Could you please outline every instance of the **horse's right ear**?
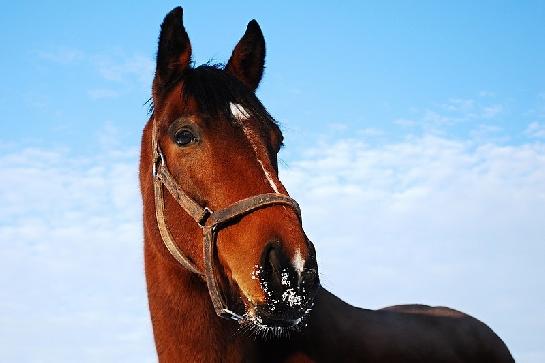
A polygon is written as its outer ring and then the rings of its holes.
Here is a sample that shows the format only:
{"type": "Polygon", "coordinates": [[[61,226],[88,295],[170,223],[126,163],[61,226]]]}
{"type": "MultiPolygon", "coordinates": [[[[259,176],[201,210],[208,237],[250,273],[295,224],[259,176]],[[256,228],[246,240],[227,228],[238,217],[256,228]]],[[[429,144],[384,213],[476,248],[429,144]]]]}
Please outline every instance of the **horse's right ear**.
{"type": "Polygon", "coordinates": [[[191,44],[187,33],[183,25],[183,9],[177,6],[166,15],[161,26],[156,63],[156,71],[153,83],[153,92],[154,98],[163,91],[168,84],[180,76],[190,64],[191,58],[191,44]]]}

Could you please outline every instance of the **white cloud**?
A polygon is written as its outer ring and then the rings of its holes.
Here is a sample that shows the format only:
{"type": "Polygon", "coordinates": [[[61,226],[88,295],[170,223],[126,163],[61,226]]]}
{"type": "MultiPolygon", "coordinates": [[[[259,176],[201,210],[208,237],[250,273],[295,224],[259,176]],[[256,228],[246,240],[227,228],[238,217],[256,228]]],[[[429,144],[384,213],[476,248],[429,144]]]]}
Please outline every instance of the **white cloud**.
{"type": "MultiPolygon", "coordinates": [[[[83,65],[89,67],[96,72],[106,81],[120,83],[133,83],[135,79],[139,84],[148,87],[153,77],[155,65],[154,60],[150,57],[139,54],[135,54],[129,55],[123,52],[97,53],[87,53],[77,49],[60,48],[58,49],[37,52],[38,57],[46,61],[56,63],[61,65],[74,64],[83,65]]],[[[88,91],[89,96],[96,99],[116,96],[118,92],[109,88],[95,88],[88,91]]]]}
{"type": "Polygon", "coordinates": [[[455,117],[461,121],[472,119],[488,119],[493,118],[503,112],[503,105],[499,104],[483,104],[473,99],[469,99],[451,98],[440,108],[451,113],[456,116],[455,117]]]}
{"type": "Polygon", "coordinates": [[[447,115],[435,111],[429,110],[425,110],[422,117],[423,125],[426,127],[440,127],[452,125],[457,122],[460,122],[457,118],[447,115]]]}
{"type": "Polygon", "coordinates": [[[347,130],[348,129],[348,125],[344,123],[337,122],[333,122],[328,125],[331,130],[336,131],[343,132],[347,130]]]}
{"type": "Polygon", "coordinates": [[[92,89],[88,91],[88,96],[92,99],[98,100],[103,99],[115,98],[119,96],[119,92],[116,91],[111,89],[102,88],[98,88],[96,89],[92,89]]]}
{"type": "Polygon", "coordinates": [[[369,146],[357,140],[339,140],[335,145],[318,145],[303,158],[290,164],[281,176],[290,193],[301,203],[306,231],[316,243],[322,279],[326,286],[356,305],[375,308],[391,304],[415,302],[451,306],[475,315],[486,322],[503,337],[520,361],[543,361],[545,354],[541,342],[543,335],[536,337],[535,332],[545,330],[545,317],[541,312],[545,294],[545,267],[542,260],[545,255],[545,144],[502,146],[488,142],[462,141],[429,135],[380,146],[369,146]]]}
{"type": "Polygon", "coordinates": [[[471,139],[475,142],[482,142],[486,143],[487,142],[494,141],[504,143],[510,139],[510,137],[505,135],[502,128],[498,126],[487,124],[479,124],[473,129],[469,132],[471,139]]]}
{"type": "Polygon", "coordinates": [[[98,71],[101,76],[108,81],[126,82],[136,78],[141,84],[150,85],[154,72],[155,63],[150,57],[139,55],[116,57],[109,55],[107,56],[93,56],[92,60],[98,71]]]}
{"type": "Polygon", "coordinates": [[[0,355],[3,361],[41,361],[72,362],[76,356],[80,362],[113,361],[155,361],[146,301],[143,270],[139,196],[137,189],[137,163],[136,151],[105,153],[88,158],[76,157],[67,150],[48,151],[39,149],[21,149],[0,156],[0,222],[0,250],[3,260],[0,270],[0,282],[3,292],[0,302],[0,355]]]}
{"type": "Polygon", "coordinates": [[[496,103],[485,103],[477,101],[473,99],[457,98],[451,98],[435,107],[431,107],[423,109],[418,116],[410,119],[401,118],[394,120],[394,124],[406,127],[420,126],[424,130],[429,133],[437,133],[454,126],[458,126],[464,123],[469,123],[472,128],[474,123],[485,120],[490,121],[496,118],[504,112],[504,108],[502,104],[496,103]]]}
{"type": "Polygon", "coordinates": [[[478,93],[479,97],[491,97],[495,96],[495,93],[490,91],[483,90],[478,93]]]}
{"type": "Polygon", "coordinates": [[[39,57],[48,61],[61,64],[69,64],[78,61],[82,60],[84,57],[84,53],[77,49],[62,48],[58,48],[58,49],[46,51],[41,51],[37,53],[39,57]]]}
{"type": "Polygon", "coordinates": [[[481,114],[482,118],[487,118],[485,119],[493,118],[503,112],[503,106],[499,104],[495,104],[491,105],[482,107],[481,114]]]}
{"type": "Polygon", "coordinates": [[[394,120],[394,124],[404,127],[412,127],[417,126],[418,123],[414,120],[403,118],[399,118],[394,120]]]}
{"type": "Polygon", "coordinates": [[[545,138],[545,124],[537,122],[533,122],[526,128],[525,133],[529,136],[535,138],[545,138]]]}
{"type": "MultiPolygon", "coordinates": [[[[317,246],[321,275],[324,285],[351,303],[372,308],[393,304],[418,302],[451,306],[475,315],[491,325],[506,341],[519,361],[540,362],[545,358],[542,340],[545,323],[541,303],[545,297],[543,257],[545,253],[545,144],[539,142],[516,146],[503,146],[479,140],[463,141],[424,134],[398,142],[370,146],[355,139],[342,139],[307,150],[281,171],[281,177],[290,192],[301,203],[305,229],[317,246]]],[[[0,356],[7,361],[72,361],[75,355],[80,362],[113,361],[155,361],[148,315],[143,273],[140,199],[137,187],[137,150],[123,150],[106,136],[104,150],[91,157],[75,157],[70,150],[15,149],[0,156],[0,253],[3,257],[0,274],[3,297],[0,301],[0,356]]],[[[106,124],[106,134],[115,136],[115,130],[106,124]]]]}
{"type": "Polygon", "coordinates": [[[448,100],[448,101],[444,106],[445,109],[450,111],[457,112],[468,112],[474,109],[475,105],[475,101],[471,99],[466,99],[452,98],[448,100]]]}

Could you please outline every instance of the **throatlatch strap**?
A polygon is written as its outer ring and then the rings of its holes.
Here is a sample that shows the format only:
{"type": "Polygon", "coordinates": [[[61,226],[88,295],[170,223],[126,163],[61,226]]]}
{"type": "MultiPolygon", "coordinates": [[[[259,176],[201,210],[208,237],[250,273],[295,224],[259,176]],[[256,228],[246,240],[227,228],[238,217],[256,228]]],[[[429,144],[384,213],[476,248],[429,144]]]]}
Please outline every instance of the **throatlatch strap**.
{"type": "Polygon", "coordinates": [[[185,256],[180,251],[175,244],[171,235],[170,234],[166,225],[164,213],[164,202],[161,182],[157,178],[154,182],[154,185],[156,217],[159,231],[165,245],[172,256],[184,267],[188,270],[199,275],[203,275],[193,263],[185,256]]]}
{"type": "Polygon", "coordinates": [[[227,310],[225,302],[220,292],[214,273],[214,254],[216,235],[215,227],[207,226],[204,230],[204,242],[203,247],[204,267],[205,269],[204,274],[208,289],[214,309],[219,316],[223,316],[225,310],[227,310]]]}
{"type": "Polygon", "coordinates": [[[204,221],[212,212],[206,208],[203,208],[185,193],[181,190],[175,180],[169,172],[165,165],[161,165],[158,170],[157,177],[165,186],[173,197],[178,203],[197,223],[202,225],[204,221]]]}

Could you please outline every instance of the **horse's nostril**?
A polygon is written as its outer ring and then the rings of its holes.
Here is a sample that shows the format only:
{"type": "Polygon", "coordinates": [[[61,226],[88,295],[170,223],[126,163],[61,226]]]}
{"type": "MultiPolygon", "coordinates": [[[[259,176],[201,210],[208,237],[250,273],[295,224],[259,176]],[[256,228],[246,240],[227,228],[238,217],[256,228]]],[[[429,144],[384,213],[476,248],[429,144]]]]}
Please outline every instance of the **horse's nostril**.
{"type": "Polygon", "coordinates": [[[263,271],[262,279],[268,283],[272,284],[271,288],[279,291],[282,287],[283,281],[283,274],[286,275],[286,266],[288,266],[288,260],[277,242],[273,242],[268,245],[263,252],[261,264],[263,271]]]}
{"type": "Polygon", "coordinates": [[[300,294],[300,296],[306,296],[314,292],[319,284],[316,260],[313,255],[308,256],[306,260],[302,260],[300,268],[296,268],[295,264],[287,257],[278,241],[273,241],[267,245],[262,254],[261,261],[261,269],[260,280],[269,298],[278,300],[292,293],[300,294]]]}
{"type": "Polygon", "coordinates": [[[276,247],[274,247],[269,250],[267,261],[269,266],[274,274],[279,274],[281,269],[281,262],[279,254],[279,249],[276,247]]]}
{"type": "MultiPolygon", "coordinates": [[[[293,263],[297,258],[290,260],[281,246],[280,242],[275,241],[267,245],[262,254],[260,268],[259,281],[266,296],[266,300],[260,311],[260,316],[266,317],[268,313],[269,318],[273,320],[278,318],[285,320],[290,324],[296,324],[296,321],[300,321],[301,317],[311,309],[314,298],[319,286],[316,259],[312,256],[305,256],[305,261],[300,257],[298,258],[304,262],[298,263],[293,263]]],[[[271,321],[271,324],[277,326],[284,323],[271,321]]]]}

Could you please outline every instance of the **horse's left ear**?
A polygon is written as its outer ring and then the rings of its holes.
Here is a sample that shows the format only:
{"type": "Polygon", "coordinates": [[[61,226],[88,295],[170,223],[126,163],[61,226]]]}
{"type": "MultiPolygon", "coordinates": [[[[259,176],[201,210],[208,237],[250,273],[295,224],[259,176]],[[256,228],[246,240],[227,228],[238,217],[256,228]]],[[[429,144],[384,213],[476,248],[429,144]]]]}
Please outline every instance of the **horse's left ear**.
{"type": "Polygon", "coordinates": [[[263,74],[265,59],[265,41],[259,25],[256,20],[251,20],[248,24],[245,33],[234,49],[225,69],[232,74],[253,91],[257,89],[263,74]]]}
{"type": "Polygon", "coordinates": [[[153,93],[155,97],[168,85],[174,80],[181,76],[184,71],[190,67],[191,57],[191,44],[187,33],[183,24],[183,9],[180,7],[176,7],[166,15],[162,24],[159,39],[155,77],[153,83],[153,93]]]}

